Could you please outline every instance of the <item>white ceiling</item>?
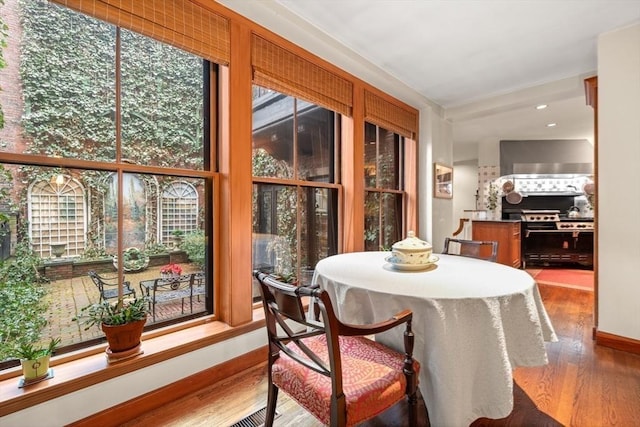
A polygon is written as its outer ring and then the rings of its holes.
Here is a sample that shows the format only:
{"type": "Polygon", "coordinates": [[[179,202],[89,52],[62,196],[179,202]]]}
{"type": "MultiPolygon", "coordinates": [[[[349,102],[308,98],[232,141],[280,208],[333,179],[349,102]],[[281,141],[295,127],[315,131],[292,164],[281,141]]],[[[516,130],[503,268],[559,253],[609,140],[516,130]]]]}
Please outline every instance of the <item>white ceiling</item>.
{"type": "Polygon", "coordinates": [[[597,38],[599,34],[640,22],[640,0],[263,0],[259,1],[219,0],[219,2],[320,56],[380,87],[393,81],[395,94],[408,103],[420,107],[427,104],[440,109],[444,116],[453,123],[454,148],[463,144],[502,139],[593,139],[593,112],[585,103],[583,78],[597,74],[597,38]],[[405,88],[406,96],[398,95],[398,82],[405,88]],[[546,110],[534,109],[538,103],[549,104],[546,110]],[[411,90],[421,93],[422,100],[410,94],[411,90]],[[558,123],[553,129],[546,126],[550,122],[558,123]],[[372,64],[379,69],[374,73],[370,71],[372,64]]]}

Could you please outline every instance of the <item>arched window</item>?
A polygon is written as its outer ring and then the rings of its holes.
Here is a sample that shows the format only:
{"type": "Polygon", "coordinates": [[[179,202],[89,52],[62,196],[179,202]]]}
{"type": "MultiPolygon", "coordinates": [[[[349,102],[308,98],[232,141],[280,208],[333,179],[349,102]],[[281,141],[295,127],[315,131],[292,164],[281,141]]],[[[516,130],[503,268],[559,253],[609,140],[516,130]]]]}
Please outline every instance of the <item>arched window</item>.
{"type": "Polygon", "coordinates": [[[198,194],[193,185],[183,181],[175,181],[166,186],[162,194],[161,203],[161,218],[162,232],[161,239],[162,243],[167,244],[174,241],[173,234],[176,230],[180,230],[185,234],[198,230],[198,194]]]}
{"type": "Polygon", "coordinates": [[[30,189],[28,198],[29,210],[29,232],[32,244],[33,250],[43,258],[62,256],[80,256],[85,247],[86,219],[85,190],[78,181],[66,175],[59,174],[52,176],[50,180],[44,180],[34,183],[30,189]]]}

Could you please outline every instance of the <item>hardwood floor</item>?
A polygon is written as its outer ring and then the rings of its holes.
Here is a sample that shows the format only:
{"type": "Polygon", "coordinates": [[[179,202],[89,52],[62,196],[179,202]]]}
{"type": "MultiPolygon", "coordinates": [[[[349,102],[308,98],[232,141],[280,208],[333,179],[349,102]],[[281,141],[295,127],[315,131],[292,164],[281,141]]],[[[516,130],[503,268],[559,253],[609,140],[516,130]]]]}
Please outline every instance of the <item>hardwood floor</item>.
{"type": "MultiPolygon", "coordinates": [[[[478,419],[472,426],[565,426],[588,427],[615,426],[631,427],[640,425],[640,356],[596,345],[592,339],[592,319],[593,293],[573,289],[541,285],[540,291],[560,342],[547,344],[549,364],[543,367],[519,368],[515,370],[514,410],[509,417],[499,420],[478,419]]],[[[132,420],[124,425],[129,427],[162,426],[229,426],[245,416],[265,406],[267,393],[265,367],[262,365],[132,420]]],[[[277,426],[315,427],[321,424],[281,393],[279,398],[277,426]]],[[[367,426],[390,426],[403,424],[392,421],[406,419],[400,407],[389,419],[368,423],[367,426]]]]}

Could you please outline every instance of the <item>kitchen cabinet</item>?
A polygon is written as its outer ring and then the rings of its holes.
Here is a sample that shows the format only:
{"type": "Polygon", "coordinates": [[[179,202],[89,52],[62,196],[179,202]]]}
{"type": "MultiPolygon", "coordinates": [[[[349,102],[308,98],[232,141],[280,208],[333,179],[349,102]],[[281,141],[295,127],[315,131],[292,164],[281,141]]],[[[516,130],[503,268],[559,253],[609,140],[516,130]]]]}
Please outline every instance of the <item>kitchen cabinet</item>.
{"type": "Polygon", "coordinates": [[[521,225],[520,221],[508,221],[500,220],[496,221],[484,220],[474,220],[472,223],[472,240],[492,240],[498,242],[498,249],[497,262],[506,265],[518,268],[521,266],[521,225]]]}

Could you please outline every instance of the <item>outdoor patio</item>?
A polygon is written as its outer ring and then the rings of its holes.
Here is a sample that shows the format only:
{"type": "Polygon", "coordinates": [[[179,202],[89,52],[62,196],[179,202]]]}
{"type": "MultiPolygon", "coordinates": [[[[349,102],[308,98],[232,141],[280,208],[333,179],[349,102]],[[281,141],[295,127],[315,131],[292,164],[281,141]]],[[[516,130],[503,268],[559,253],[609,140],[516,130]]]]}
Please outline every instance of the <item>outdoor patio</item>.
{"type": "MultiPolygon", "coordinates": [[[[72,318],[84,307],[99,300],[99,290],[88,275],[68,279],[56,280],[44,285],[49,291],[46,297],[49,307],[47,313],[48,324],[42,332],[43,340],[48,341],[49,337],[61,337],[61,346],[63,346],[101,337],[103,334],[99,327],[94,326],[84,331],[86,326],[73,321],[72,318]]],[[[182,303],[180,299],[161,303],[156,306],[156,323],[181,316],[182,312],[182,303]]],[[[142,296],[139,283],[144,280],[151,280],[159,277],[159,267],[151,267],[139,272],[125,274],[125,279],[130,282],[138,297],[142,296]]],[[[205,296],[193,297],[193,313],[205,311],[205,296]]],[[[197,266],[185,263],[181,265],[185,274],[197,271],[197,266]]],[[[187,299],[184,305],[185,314],[190,314],[190,305],[187,299]]],[[[110,276],[116,276],[115,272],[106,274],[110,276]]],[[[151,322],[150,316],[147,322],[151,322]]]]}

